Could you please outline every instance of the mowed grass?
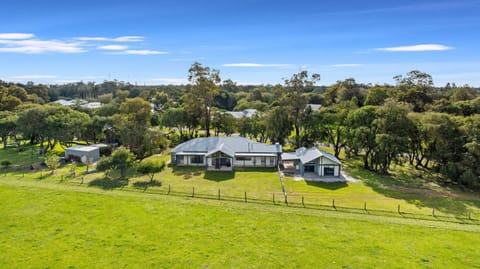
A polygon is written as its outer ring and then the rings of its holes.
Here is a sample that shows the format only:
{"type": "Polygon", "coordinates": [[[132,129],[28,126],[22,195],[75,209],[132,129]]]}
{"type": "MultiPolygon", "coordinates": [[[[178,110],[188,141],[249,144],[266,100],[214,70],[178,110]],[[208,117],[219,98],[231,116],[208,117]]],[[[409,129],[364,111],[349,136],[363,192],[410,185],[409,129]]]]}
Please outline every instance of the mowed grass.
{"type": "Polygon", "coordinates": [[[106,191],[84,188],[80,191],[61,184],[23,185],[21,180],[17,185],[0,184],[0,215],[0,268],[118,268],[122,267],[137,268],[419,268],[473,268],[480,264],[480,254],[478,250],[480,235],[479,231],[462,231],[445,228],[424,227],[419,223],[408,225],[366,221],[318,214],[322,211],[299,210],[285,207],[258,205],[251,206],[240,203],[223,202],[117,191],[106,191]]]}
{"type": "MultiPolygon", "coordinates": [[[[469,221],[470,217],[475,220],[480,219],[480,195],[472,194],[468,197],[454,197],[450,195],[444,195],[441,187],[432,188],[428,190],[424,179],[416,178],[411,174],[405,175],[401,169],[400,176],[381,176],[375,173],[358,168],[362,165],[357,158],[344,159],[344,168],[352,175],[359,179],[359,182],[334,183],[326,183],[295,181],[290,177],[284,178],[289,204],[293,205],[302,206],[302,196],[307,207],[315,206],[332,207],[334,199],[336,208],[353,208],[359,210],[368,209],[363,213],[380,214],[398,214],[398,205],[404,217],[421,218],[429,217],[451,221],[469,221]]],[[[83,175],[86,167],[79,164],[75,178],[69,175],[71,163],[59,169],[52,176],[47,170],[27,173],[10,171],[10,175],[17,179],[23,177],[38,180],[39,184],[43,182],[55,182],[70,183],[110,190],[117,189],[167,193],[169,188],[171,193],[186,196],[193,195],[200,197],[216,199],[220,190],[221,199],[230,199],[243,200],[246,192],[248,200],[260,200],[267,202],[272,201],[274,194],[276,203],[284,201],[278,173],[272,169],[238,170],[234,172],[210,172],[201,167],[166,167],[164,171],[155,175],[155,182],[150,183],[148,176],[143,176],[130,172],[128,181],[117,181],[118,173],[113,172],[107,177],[102,173],[94,173],[83,175]]],[[[151,157],[169,162],[169,154],[158,156],[151,157]]]]}

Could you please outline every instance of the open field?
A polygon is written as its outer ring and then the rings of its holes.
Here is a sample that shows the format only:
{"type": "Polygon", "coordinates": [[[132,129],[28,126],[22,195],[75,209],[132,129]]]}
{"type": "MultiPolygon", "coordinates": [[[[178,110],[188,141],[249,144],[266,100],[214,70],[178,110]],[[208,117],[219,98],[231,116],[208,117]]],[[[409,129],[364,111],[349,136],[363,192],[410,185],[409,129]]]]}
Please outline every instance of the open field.
{"type": "Polygon", "coordinates": [[[389,218],[357,220],[355,214],[294,209],[282,206],[248,205],[239,203],[205,200],[194,200],[171,196],[159,196],[136,192],[104,191],[94,188],[75,187],[51,183],[40,184],[35,187],[33,182],[17,180],[9,185],[4,179],[0,183],[0,195],[5,202],[0,204],[0,268],[68,267],[72,268],[97,267],[108,267],[215,268],[233,267],[238,268],[290,268],[294,267],[321,268],[329,267],[358,268],[414,268],[421,267],[444,268],[465,268],[478,266],[480,259],[477,247],[480,242],[480,231],[477,226],[409,220],[396,223],[396,219],[389,218]]]}
{"type": "MultiPolygon", "coordinates": [[[[205,172],[202,168],[167,168],[155,176],[156,181],[151,184],[145,176],[138,176],[131,172],[129,181],[117,180],[114,172],[108,178],[102,173],[83,174],[87,167],[81,165],[77,166],[75,176],[70,175],[71,164],[63,166],[52,175],[47,170],[31,171],[16,171],[7,168],[0,172],[0,196],[4,202],[0,204],[0,267],[10,268],[67,267],[152,267],[175,268],[196,267],[219,268],[227,267],[246,268],[306,267],[311,268],[335,267],[390,268],[409,268],[426,267],[441,268],[476,267],[480,262],[477,246],[480,242],[480,202],[475,194],[469,192],[454,198],[457,193],[438,186],[431,187],[427,181],[409,182],[407,176],[380,177],[357,168],[356,160],[350,160],[344,164],[350,173],[362,181],[355,183],[311,183],[285,178],[289,204],[284,205],[278,174],[271,170],[250,170],[222,173],[205,172]],[[248,203],[242,202],[246,191],[248,195],[248,203]],[[277,200],[274,205],[271,200],[274,192],[277,200]],[[216,200],[220,188],[222,200],[216,200]],[[402,209],[402,215],[397,212],[398,204],[402,209]],[[336,210],[331,205],[333,198],[336,203],[336,210]],[[305,200],[305,209],[301,203],[302,195],[305,200]],[[367,200],[367,210],[362,209],[367,200]],[[436,210],[432,217],[433,206],[436,210]]],[[[0,158],[12,154],[9,149],[0,153],[0,158]]],[[[155,156],[166,161],[169,155],[155,156]]]]}

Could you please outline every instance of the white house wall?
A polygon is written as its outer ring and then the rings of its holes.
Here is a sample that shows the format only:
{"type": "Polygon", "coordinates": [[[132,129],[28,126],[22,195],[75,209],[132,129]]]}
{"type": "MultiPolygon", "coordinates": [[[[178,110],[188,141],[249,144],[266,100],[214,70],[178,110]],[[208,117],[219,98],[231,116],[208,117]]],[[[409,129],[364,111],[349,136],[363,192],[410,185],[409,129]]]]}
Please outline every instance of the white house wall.
{"type": "Polygon", "coordinates": [[[249,160],[237,160],[237,158],[234,159],[234,166],[237,167],[275,167],[276,165],[276,157],[268,156],[264,157],[258,156],[243,156],[241,157],[252,158],[249,160]],[[265,164],[262,164],[262,158],[266,158],[266,160],[265,164]],[[271,159],[273,159],[273,161],[271,164],[271,159]]]}

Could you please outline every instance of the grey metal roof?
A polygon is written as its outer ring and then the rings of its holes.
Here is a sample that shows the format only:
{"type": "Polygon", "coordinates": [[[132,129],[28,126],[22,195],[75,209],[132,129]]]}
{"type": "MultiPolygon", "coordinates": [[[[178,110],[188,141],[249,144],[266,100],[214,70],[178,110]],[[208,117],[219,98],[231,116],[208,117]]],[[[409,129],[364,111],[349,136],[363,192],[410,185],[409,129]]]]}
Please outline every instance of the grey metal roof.
{"type": "Polygon", "coordinates": [[[257,111],[256,109],[246,109],[242,111],[226,111],[225,113],[232,115],[234,118],[239,119],[244,117],[251,118],[255,113],[256,115],[257,111]]]}
{"type": "Polygon", "coordinates": [[[232,154],[232,156],[236,153],[281,153],[282,151],[281,145],[276,144],[274,145],[270,145],[262,143],[254,142],[242,137],[207,137],[203,138],[196,138],[180,144],[173,149],[171,153],[187,153],[202,152],[210,154],[214,152],[220,151],[224,152],[229,155],[232,154]]]}
{"type": "Polygon", "coordinates": [[[282,160],[300,160],[302,164],[304,164],[312,161],[322,156],[340,165],[341,164],[340,160],[333,155],[317,148],[313,147],[308,149],[304,147],[302,147],[291,153],[283,153],[281,157],[282,157],[282,160]]]}

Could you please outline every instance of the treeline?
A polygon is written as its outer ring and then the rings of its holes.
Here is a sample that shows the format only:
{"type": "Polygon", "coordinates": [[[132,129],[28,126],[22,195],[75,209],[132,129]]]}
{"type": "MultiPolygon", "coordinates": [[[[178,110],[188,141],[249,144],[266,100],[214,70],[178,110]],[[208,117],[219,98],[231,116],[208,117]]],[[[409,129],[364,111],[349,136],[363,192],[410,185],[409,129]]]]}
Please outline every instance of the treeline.
{"type": "Polygon", "coordinates": [[[219,71],[194,63],[188,71],[189,84],[181,86],[140,86],[117,81],[108,81],[99,84],[82,82],[62,85],[46,85],[0,83],[0,136],[6,146],[9,139],[28,139],[30,143],[40,143],[46,151],[57,143],[67,145],[77,139],[92,142],[115,142],[127,146],[137,157],[142,158],[193,137],[236,133],[263,142],[289,144],[293,147],[310,146],[320,142],[332,146],[337,157],[343,149],[347,154],[362,156],[365,168],[386,174],[392,164],[405,161],[417,168],[433,169],[445,175],[448,180],[467,185],[480,185],[480,179],[480,117],[480,94],[478,90],[467,85],[459,87],[452,83],[441,87],[434,87],[431,75],[418,71],[412,71],[405,75],[395,76],[396,85],[366,85],[349,78],[326,87],[316,85],[321,75],[301,71],[279,85],[245,86],[236,85],[232,80],[222,80],[219,71]],[[98,101],[104,104],[101,108],[92,110],[76,106],[67,108],[46,103],[60,98],[98,101]],[[257,113],[250,117],[236,118],[224,111],[256,109],[257,113]]]}

